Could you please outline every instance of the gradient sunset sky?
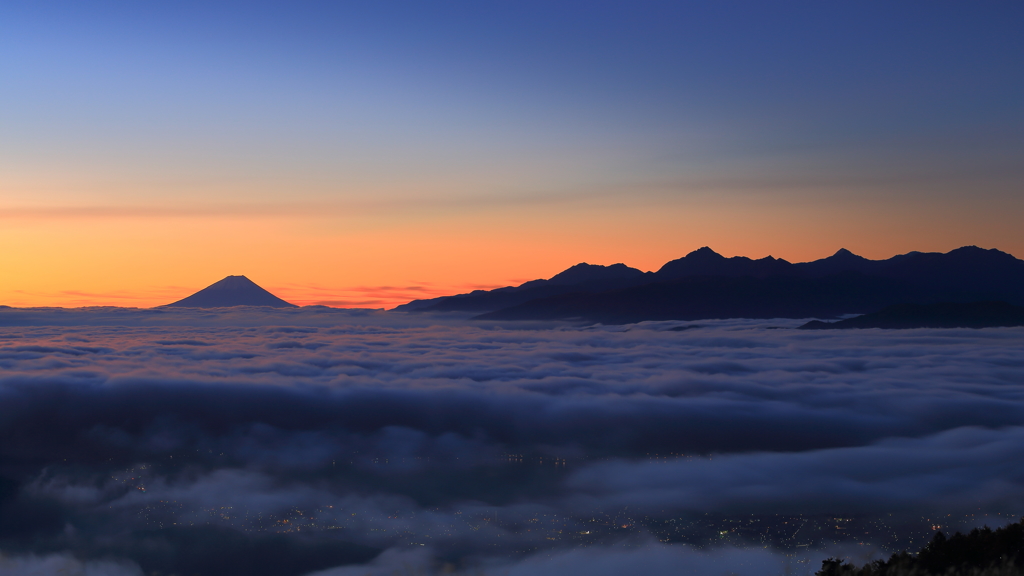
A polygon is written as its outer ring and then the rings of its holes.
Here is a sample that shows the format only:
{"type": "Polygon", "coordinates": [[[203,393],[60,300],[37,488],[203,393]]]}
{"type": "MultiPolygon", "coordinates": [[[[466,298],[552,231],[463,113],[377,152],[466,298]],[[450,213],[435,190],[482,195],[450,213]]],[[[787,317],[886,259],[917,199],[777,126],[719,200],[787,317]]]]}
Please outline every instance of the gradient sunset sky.
{"type": "Polygon", "coordinates": [[[0,8],[0,304],[16,306],[153,306],[177,300],[230,274],[242,274],[295,304],[390,307],[409,300],[548,277],[576,263],[625,263],[648,271],[706,244],[724,255],[814,260],[844,247],[873,259],[911,251],[944,251],[970,244],[1024,255],[1024,2],[166,2],[4,2],[0,8]]]}

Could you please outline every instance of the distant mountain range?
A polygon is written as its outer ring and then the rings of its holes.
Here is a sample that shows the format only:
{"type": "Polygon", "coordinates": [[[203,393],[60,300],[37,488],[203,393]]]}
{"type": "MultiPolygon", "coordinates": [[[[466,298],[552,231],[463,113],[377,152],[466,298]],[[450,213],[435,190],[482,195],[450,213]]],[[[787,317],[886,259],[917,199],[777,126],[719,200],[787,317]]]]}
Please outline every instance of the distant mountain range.
{"type": "Polygon", "coordinates": [[[983,302],[919,304],[900,304],[887,307],[878,312],[863,315],[834,322],[824,322],[815,319],[799,327],[802,329],[841,329],[864,328],[902,329],[925,328],[980,328],[1024,326],[1024,307],[1014,306],[1005,302],[981,301],[983,302]]]}
{"type": "Polygon", "coordinates": [[[834,318],[841,315],[870,313],[895,304],[931,304],[943,302],[1004,301],[1014,305],[1024,305],[1024,261],[998,250],[967,246],[945,253],[912,252],[883,260],[869,260],[844,249],[827,258],[799,264],[771,257],[755,260],[744,257],[727,258],[705,247],[665,264],[657,272],[645,272],[620,264],[608,266],[578,264],[546,280],[534,280],[518,286],[410,302],[395,309],[406,311],[454,311],[478,314],[474,318],[500,320],[535,320],[576,319],[609,323],[624,323],[648,320],[691,320],[715,318],[834,318]]]}
{"type": "Polygon", "coordinates": [[[244,276],[229,276],[183,299],[167,305],[169,307],[213,308],[241,306],[260,306],[280,308],[296,306],[279,298],[256,284],[244,276]]]}

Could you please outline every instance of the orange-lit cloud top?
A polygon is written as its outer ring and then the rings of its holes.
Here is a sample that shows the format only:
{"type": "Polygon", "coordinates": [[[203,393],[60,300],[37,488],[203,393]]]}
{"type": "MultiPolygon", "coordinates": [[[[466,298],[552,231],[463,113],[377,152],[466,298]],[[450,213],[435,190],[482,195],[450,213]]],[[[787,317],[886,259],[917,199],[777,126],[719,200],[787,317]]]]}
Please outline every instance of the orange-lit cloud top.
{"type": "Polygon", "coordinates": [[[245,19],[225,5],[140,6],[114,13],[77,6],[13,6],[0,21],[0,68],[4,75],[0,99],[0,304],[20,306],[161,305],[181,298],[230,274],[243,274],[293,303],[390,308],[404,301],[548,277],[580,261],[654,269],[705,244],[724,254],[811,261],[844,247],[866,257],[883,258],[912,250],[946,251],[969,243],[1024,256],[1019,220],[1024,211],[1024,69],[1020,6],[937,7],[925,13],[903,6],[790,8],[751,3],[742,10],[656,2],[643,10],[611,2],[580,11],[548,4],[352,7],[316,2],[299,7],[248,5],[245,19]]]}

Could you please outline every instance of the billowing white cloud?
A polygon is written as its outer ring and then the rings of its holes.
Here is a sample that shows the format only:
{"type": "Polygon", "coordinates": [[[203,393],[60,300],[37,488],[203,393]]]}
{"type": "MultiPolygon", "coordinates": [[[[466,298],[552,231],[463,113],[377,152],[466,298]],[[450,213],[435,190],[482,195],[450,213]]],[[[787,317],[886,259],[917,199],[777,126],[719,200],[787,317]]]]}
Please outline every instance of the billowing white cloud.
{"type": "Polygon", "coordinates": [[[1024,509],[1024,427],[1000,429],[959,428],[924,438],[887,439],[867,446],[791,452],[766,452],[718,455],[712,458],[683,459],[662,463],[618,461],[589,465],[569,478],[566,484],[577,491],[578,505],[585,507],[632,507],[697,512],[770,513],[780,510],[804,513],[862,513],[870,509],[874,514],[939,511],[960,513],[984,509],[1024,509]]]}

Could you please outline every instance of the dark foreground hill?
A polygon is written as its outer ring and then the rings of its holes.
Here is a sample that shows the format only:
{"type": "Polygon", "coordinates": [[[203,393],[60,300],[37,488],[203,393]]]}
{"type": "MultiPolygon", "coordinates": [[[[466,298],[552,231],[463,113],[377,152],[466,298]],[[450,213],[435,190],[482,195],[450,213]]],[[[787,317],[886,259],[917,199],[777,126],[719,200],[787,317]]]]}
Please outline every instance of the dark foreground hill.
{"type": "Polygon", "coordinates": [[[902,304],[886,307],[881,311],[835,322],[812,321],[799,327],[802,329],[839,329],[862,328],[906,329],[919,328],[978,328],[1024,326],[1024,307],[1014,306],[1006,302],[990,301],[986,302],[921,304],[902,304]]]}
{"type": "Polygon", "coordinates": [[[281,308],[296,306],[281,299],[259,286],[244,276],[229,276],[201,290],[190,296],[165,306],[173,307],[212,308],[242,306],[261,306],[281,308]]]}
{"type": "Polygon", "coordinates": [[[879,560],[858,568],[842,560],[831,558],[824,561],[816,576],[1007,576],[1024,574],[1024,520],[993,531],[987,527],[973,530],[968,534],[957,533],[947,539],[942,532],[937,532],[931,541],[916,556],[905,552],[894,554],[887,560],[879,560]]]}
{"type": "Polygon", "coordinates": [[[610,323],[623,323],[647,320],[694,320],[712,318],[834,318],[842,314],[869,313],[900,303],[924,304],[997,300],[1024,306],[1024,261],[997,250],[968,246],[945,253],[912,252],[884,260],[869,260],[845,250],[814,262],[794,263],[770,257],[755,260],[743,257],[726,258],[705,247],[665,264],[656,272],[644,272],[619,264],[605,267],[581,263],[547,280],[535,280],[519,286],[412,302],[397,308],[406,311],[458,311],[478,314],[477,318],[496,320],[540,320],[573,319],[610,323]]]}

